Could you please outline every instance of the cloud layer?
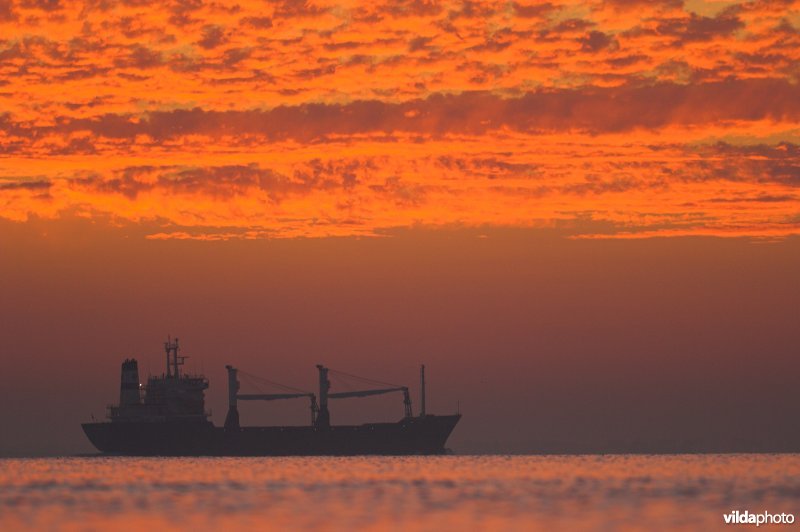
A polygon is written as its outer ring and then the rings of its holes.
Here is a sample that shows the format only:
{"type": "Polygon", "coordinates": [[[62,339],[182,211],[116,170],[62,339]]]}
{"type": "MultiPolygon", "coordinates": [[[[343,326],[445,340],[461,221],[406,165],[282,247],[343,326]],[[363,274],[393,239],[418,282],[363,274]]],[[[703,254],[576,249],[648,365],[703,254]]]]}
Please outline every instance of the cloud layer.
{"type": "Polygon", "coordinates": [[[703,234],[779,238],[800,230],[800,1],[707,2],[703,1],[493,2],[396,1],[382,3],[283,1],[225,4],[201,1],[4,1],[0,1],[0,216],[15,220],[76,214],[136,223],[156,222],[165,229],[152,237],[208,238],[373,235],[390,228],[414,226],[480,226],[563,227],[576,236],[630,237],[703,234]]]}

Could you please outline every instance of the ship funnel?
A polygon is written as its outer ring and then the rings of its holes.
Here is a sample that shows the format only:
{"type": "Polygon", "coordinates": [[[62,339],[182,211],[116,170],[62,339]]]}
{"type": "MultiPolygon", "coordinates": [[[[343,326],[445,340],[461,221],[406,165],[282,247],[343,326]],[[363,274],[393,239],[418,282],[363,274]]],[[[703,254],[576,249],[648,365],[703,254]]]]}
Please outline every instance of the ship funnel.
{"type": "Polygon", "coordinates": [[[121,370],[120,397],[120,406],[140,405],[140,395],[139,391],[140,385],[138,371],[138,362],[134,359],[127,359],[122,363],[121,370]]]}

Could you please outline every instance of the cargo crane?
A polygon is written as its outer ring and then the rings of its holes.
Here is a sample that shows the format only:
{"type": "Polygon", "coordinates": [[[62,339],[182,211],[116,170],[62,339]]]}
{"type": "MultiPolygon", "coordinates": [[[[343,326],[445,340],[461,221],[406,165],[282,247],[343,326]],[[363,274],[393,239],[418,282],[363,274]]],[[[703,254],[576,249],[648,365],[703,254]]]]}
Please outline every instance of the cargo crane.
{"type": "Polygon", "coordinates": [[[320,395],[320,399],[319,414],[317,418],[316,426],[321,429],[326,429],[330,427],[330,418],[328,408],[328,399],[358,398],[385,394],[395,392],[402,392],[404,397],[403,402],[404,406],[405,418],[409,418],[413,417],[412,406],[408,387],[395,385],[365,378],[324,367],[323,365],[316,365],[319,371],[320,395]],[[366,382],[387,386],[387,388],[380,388],[354,391],[330,393],[330,381],[328,377],[328,373],[332,373],[360,380],[366,382]]]}
{"type": "Polygon", "coordinates": [[[295,392],[289,393],[265,394],[239,394],[240,384],[238,378],[238,374],[239,370],[230,365],[225,365],[228,372],[229,402],[229,408],[224,427],[228,431],[236,431],[240,430],[238,407],[238,401],[242,400],[246,401],[253,400],[267,401],[300,398],[306,397],[310,399],[311,421],[312,427],[316,424],[318,408],[315,394],[275,383],[271,384],[290,390],[296,390],[295,392]]]}

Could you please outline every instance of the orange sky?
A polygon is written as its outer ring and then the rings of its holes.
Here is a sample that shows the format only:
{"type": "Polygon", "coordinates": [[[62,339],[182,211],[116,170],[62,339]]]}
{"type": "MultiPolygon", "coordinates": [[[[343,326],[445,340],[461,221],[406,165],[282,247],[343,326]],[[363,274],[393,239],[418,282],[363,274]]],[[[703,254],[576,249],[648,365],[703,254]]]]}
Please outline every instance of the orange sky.
{"type": "MultiPolygon", "coordinates": [[[[135,356],[148,371],[162,372],[161,341],[179,335],[193,366],[212,380],[207,403],[219,425],[225,412],[225,364],[304,389],[314,389],[317,363],[388,382],[415,383],[421,361],[430,369],[429,411],[447,413],[460,405],[465,415],[450,443],[461,451],[741,449],[730,442],[748,441],[751,449],[800,449],[798,417],[797,306],[800,290],[800,1],[621,0],[524,2],[378,0],[369,2],[162,0],[0,0],[0,364],[0,388],[10,396],[0,454],[87,452],[90,448],[78,425],[118,397],[119,362],[135,356]]],[[[400,403],[375,401],[336,407],[334,423],[395,419],[400,403]]],[[[306,423],[305,404],[294,410],[243,411],[244,424],[306,423]]]]}
{"type": "Polygon", "coordinates": [[[553,227],[579,238],[702,235],[763,237],[773,240],[800,233],[800,1],[667,1],[439,2],[432,0],[373,2],[277,2],[0,0],[0,216],[9,220],[88,218],[112,225],[143,224],[149,237],[214,239],[383,234],[401,227],[553,227]]]}

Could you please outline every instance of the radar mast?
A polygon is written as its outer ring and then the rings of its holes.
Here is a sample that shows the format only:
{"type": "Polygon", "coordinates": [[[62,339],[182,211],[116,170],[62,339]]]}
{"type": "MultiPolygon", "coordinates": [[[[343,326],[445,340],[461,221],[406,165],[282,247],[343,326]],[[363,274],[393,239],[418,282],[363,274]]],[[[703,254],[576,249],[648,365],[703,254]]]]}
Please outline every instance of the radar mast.
{"type": "Polygon", "coordinates": [[[182,356],[178,355],[179,347],[178,339],[176,336],[174,343],[168,335],[168,340],[164,343],[167,360],[167,377],[180,378],[180,366],[184,365],[185,359],[189,356],[182,356]]]}

